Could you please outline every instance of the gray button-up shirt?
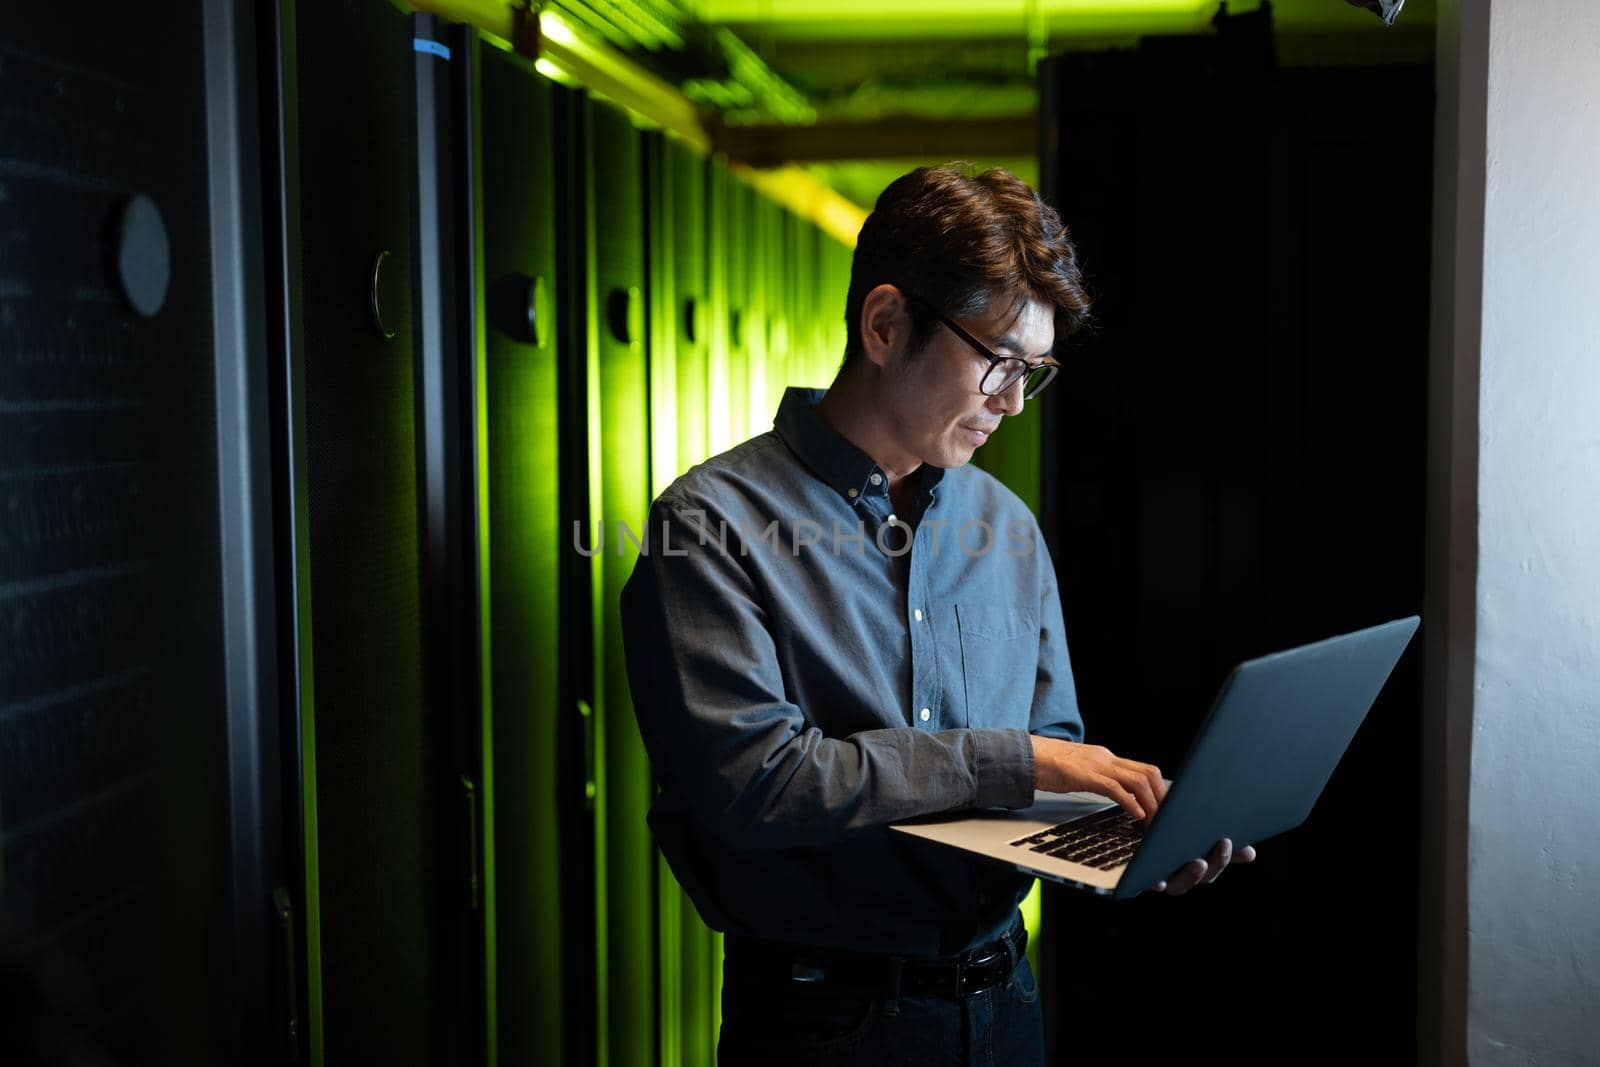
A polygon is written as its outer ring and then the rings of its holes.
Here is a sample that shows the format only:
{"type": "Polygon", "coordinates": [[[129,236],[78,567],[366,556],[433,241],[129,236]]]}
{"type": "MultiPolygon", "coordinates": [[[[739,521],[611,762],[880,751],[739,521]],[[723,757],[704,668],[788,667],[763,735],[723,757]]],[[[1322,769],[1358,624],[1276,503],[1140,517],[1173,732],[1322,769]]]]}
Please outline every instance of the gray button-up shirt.
{"type": "Polygon", "coordinates": [[[662,851],[706,922],[715,929],[798,943],[922,956],[952,954],[998,936],[1032,881],[1013,869],[888,830],[892,822],[932,813],[1032,803],[1034,770],[1029,734],[1082,740],[1054,570],[1034,517],[1014,494],[979,467],[919,468],[914,514],[894,516],[883,470],[812,411],[824,391],[790,388],[770,431],[690,469],[659,496],[649,512],[648,539],[621,597],[625,647],[635,712],[661,790],[648,818],[662,851]]]}

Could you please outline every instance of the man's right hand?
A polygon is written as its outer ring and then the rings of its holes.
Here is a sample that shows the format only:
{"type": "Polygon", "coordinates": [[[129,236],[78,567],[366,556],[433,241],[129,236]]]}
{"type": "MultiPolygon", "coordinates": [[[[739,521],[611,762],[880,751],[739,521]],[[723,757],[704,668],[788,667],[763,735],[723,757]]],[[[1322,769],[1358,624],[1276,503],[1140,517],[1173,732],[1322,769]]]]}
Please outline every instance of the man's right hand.
{"type": "Polygon", "coordinates": [[[1119,757],[1104,747],[1030,735],[1035,763],[1035,788],[1052,792],[1088,791],[1105,796],[1117,803],[1131,815],[1148,825],[1166,794],[1166,782],[1157,766],[1119,757]]]}

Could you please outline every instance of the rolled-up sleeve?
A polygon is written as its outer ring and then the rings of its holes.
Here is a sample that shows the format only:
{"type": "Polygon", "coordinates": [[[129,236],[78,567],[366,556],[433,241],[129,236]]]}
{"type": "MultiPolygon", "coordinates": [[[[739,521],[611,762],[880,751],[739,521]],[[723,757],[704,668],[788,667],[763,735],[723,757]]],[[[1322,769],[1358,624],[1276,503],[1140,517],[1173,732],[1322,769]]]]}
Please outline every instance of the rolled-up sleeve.
{"type": "MultiPolygon", "coordinates": [[[[649,526],[654,543],[638,561],[622,593],[622,618],[630,688],[642,738],[664,790],[673,790],[697,822],[728,843],[740,848],[814,846],[860,830],[924,815],[990,805],[1022,806],[1032,801],[1033,761],[1026,730],[1017,729],[957,729],[934,732],[907,727],[865,730],[845,737],[826,737],[802,709],[787,698],[768,610],[738,546],[719,542],[719,516],[707,502],[668,495],[651,507],[649,526]]],[[[1059,697],[1044,714],[1054,728],[1065,729],[1059,697]]],[[[1054,613],[1059,641],[1059,606],[1054,613]]]]}

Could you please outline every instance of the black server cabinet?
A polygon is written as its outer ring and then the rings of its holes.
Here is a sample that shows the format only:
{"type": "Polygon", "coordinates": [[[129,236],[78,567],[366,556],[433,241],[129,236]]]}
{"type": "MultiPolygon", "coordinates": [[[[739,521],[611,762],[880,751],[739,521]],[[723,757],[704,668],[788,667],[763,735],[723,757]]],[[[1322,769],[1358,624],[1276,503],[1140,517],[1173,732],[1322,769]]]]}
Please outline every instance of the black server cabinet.
{"type": "Polygon", "coordinates": [[[420,279],[430,573],[427,586],[440,589],[438,646],[453,649],[454,663],[440,666],[439,699],[457,709],[461,722],[455,740],[462,780],[475,788],[467,858],[472,902],[462,929],[463,1011],[484,1019],[482,1053],[491,1063],[562,1062],[580,1048],[574,1014],[587,1009],[569,976],[592,971],[592,939],[575,931],[594,928],[593,896],[577,891],[593,882],[572,879],[565,836],[585,819],[585,779],[562,760],[569,729],[581,718],[576,700],[565,698],[559,671],[562,650],[560,505],[563,480],[585,479],[585,471],[561,469],[557,306],[564,283],[557,275],[555,90],[522,59],[480,44],[475,32],[417,16],[420,279]]]}
{"type": "MultiPolygon", "coordinates": [[[[650,310],[649,350],[650,464],[652,488],[662,487],[706,457],[711,413],[708,401],[707,222],[709,164],[701,155],[661,134],[648,134],[644,144],[648,286],[645,300],[650,310]]],[[[659,1013],[662,1062],[700,1063],[714,1061],[714,999],[720,962],[712,932],[706,927],[664,860],[657,855],[659,1013]]]]}
{"type": "Polygon", "coordinates": [[[277,871],[271,581],[262,581],[270,541],[256,494],[266,476],[263,395],[256,380],[262,337],[251,30],[226,4],[91,5],[37,7],[0,25],[0,565],[0,983],[7,989],[0,1026],[6,1049],[91,1063],[262,1063],[288,1051],[272,1020],[271,908],[277,871]]]}
{"type": "MultiPolygon", "coordinates": [[[[418,69],[427,56],[408,15],[381,0],[303,6],[285,0],[276,7],[277,116],[278,444],[285,591],[294,605],[282,635],[295,725],[289,736],[303,846],[299,852],[305,1051],[319,1062],[473,1062],[481,1039],[471,936],[472,783],[461,778],[461,722],[473,697],[459,697],[463,657],[457,604],[438,581],[451,565],[438,479],[455,457],[440,430],[446,415],[439,310],[454,305],[436,286],[449,273],[439,261],[419,262],[419,241],[439,242],[441,232],[420,222],[418,174],[453,183],[417,138],[418,69]]],[[[431,205],[450,197],[436,185],[431,205]]]]}
{"type": "Polygon", "coordinates": [[[569,1063],[577,1042],[568,1016],[586,1009],[572,976],[588,969],[568,957],[589,943],[577,931],[593,925],[593,897],[574,891],[566,835],[583,810],[583,780],[562,761],[563,722],[577,726],[578,708],[562,691],[559,668],[563,636],[559,576],[572,532],[560,524],[562,479],[557,311],[564,283],[557,270],[556,162],[565,156],[554,130],[560,90],[533,71],[530,63],[496,48],[481,48],[479,124],[481,272],[485,309],[483,420],[487,452],[487,596],[492,734],[496,981],[493,989],[499,1063],[569,1063]]]}
{"type": "MultiPolygon", "coordinates": [[[[633,563],[620,552],[606,551],[596,556],[601,615],[595,659],[598,678],[596,713],[597,830],[603,843],[598,872],[605,909],[598,922],[604,1020],[599,1043],[602,1057],[611,1064],[656,1063],[657,1013],[655,848],[645,817],[653,797],[653,782],[631,707],[618,614],[621,590],[633,563]]],[[[589,350],[590,440],[598,450],[600,513],[611,529],[619,519],[642,531],[649,498],[648,401],[646,347],[644,196],[641,134],[619,110],[587,102],[589,137],[581,158],[593,198],[593,240],[590,247],[592,346],[589,350]]]]}
{"type": "MultiPolygon", "coordinates": [[[[1248,15],[1211,38],[1151,39],[1132,52],[1063,56],[1043,66],[1046,194],[1071,227],[1097,296],[1098,330],[1068,346],[1062,383],[1046,394],[1044,496],[1088,737],[1172,773],[1227,668],[1239,659],[1418,611],[1420,604],[1428,290],[1431,72],[1428,68],[1276,70],[1264,24],[1248,15]]],[[[1263,846],[1260,861],[1180,901],[1158,898],[1113,905],[1065,891],[1047,893],[1046,992],[1063,1007],[1046,1018],[1093,1017],[1105,1026],[1060,1028],[1054,1047],[1091,1057],[1122,1050],[1129,1029],[1148,1035],[1151,1058],[1180,1053],[1202,1032],[1251,1005],[1250,1038],[1274,1062],[1311,1032],[1330,1061],[1414,1042],[1416,815],[1419,691],[1416,656],[1403,660],[1305,827],[1263,846]],[[1152,961],[1178,975],[1194,960],[1208,979],[1163,993],[1157,1008],[1113,992],[1147,979],[1152,961]],[[1390,857],[1381,886],[1361,887],[1334,873],[1345,857],[1368,847],[1377,824],[1390,857]],[[1156,1035],[1145,1024],[1152,1009],[1168,1022],[1156,1035]]]]}
{"type": "MultiPolygon", "coordinates": [[[[595,566],[564,549],[557,576],[562,632],[557,684],[561,697],[556,727],[562,884],[567,906],[585,910],[563,916],[565,983],[565,1050],[567,1063],[584,1064],[600,1062],[602,1034],[599,1006],[603,988],[595,934],[602,920],[598,915],[600,864],[595,812],[599,789],[596,767],[598,726],[596,713],[595,566]]],[[[587,147],[591,138],[590,104],[582,93],[556,90],[552,102],[555,136],[561,151],[554,159],[555,214],[557,386],[560,412],[556,424],[558,455],[558,514],[565,547],[569,531],[589,529],[597,493],[591,482],[591,352],[597,337],[592,250],[594,239],[594,193],[587,147]]]]}
{"type": "Polygon", "coordinates": [[[445,881],[440,982],[453,987],[452,1062],[481,1063],[495,1052],[495,1019],[486,1002],[495,985],[495,954],[487,941],[495,927],[495,885],[493,879],[493,809],[486,796],[492,785],[490,706],[482,675],[488,649],[483,612],[488,604],[479,580],[490,557],[480,501],[487,502],[480,476],[489,456],[478,431],[484,373],[481,244],[478,220],[481,145],[476,135],[479,82],[477,37],[472,28],[419,13],[413,21],[416,211],[415,220],[419,442],[423,523],[422,541],[425,672],[437,765],[448,769],[444,790],[457,792],[457,811],[440,822],[439,838],[446,859],[437,872],[445,881]]]}
{"type": "Polygon", "coordinates": [[[568,993],[593,1010],[576,1017],[569,1052],[577,1062],[656,1062],[655,852],[645,817],[652,796],[649,767],[629,704],[617,604],[633,562],[615,549],[620,521],[640,532],[649,501],[644,232],[640,134],[620,112],[575,94],[560,107],[557,129],[564,151],[558,181],[558,252],[562,274],[570,280],[562,299],[559,435],[562,454],[561,529],[582,528],[587,546],[601,519],[612,544],[591,556],[567,555],[560,572],[564,646],[560,684],[578,710],[561,732],[568,773],[581,775],[584,810],[572,829],[565,861],[574,865],[570,886],[597,905],[594,925],[565,924],[576,943],[568,993]]]}

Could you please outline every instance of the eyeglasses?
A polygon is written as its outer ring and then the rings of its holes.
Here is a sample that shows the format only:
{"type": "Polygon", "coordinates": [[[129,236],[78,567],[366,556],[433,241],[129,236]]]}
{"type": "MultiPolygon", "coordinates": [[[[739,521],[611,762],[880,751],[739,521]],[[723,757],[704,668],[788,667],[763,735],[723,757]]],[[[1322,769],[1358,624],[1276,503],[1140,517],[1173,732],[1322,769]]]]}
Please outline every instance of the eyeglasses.
{"type": "Polygon", "coordinates": [[[980,382],[980,390],[987,395],[1001,395],[1021,381],[1023,385],[1022,397],[1024,401],[1033,399],[1053,380],[1061,365],[1051,358],[1039,363],[1030,363],[1019,357],[1003,356],[994,352],[965,329],[938,310],[931,302],[902,288],[901,292],[917,302],[935,315],[941,323],[991,363],[980,382]]]}

